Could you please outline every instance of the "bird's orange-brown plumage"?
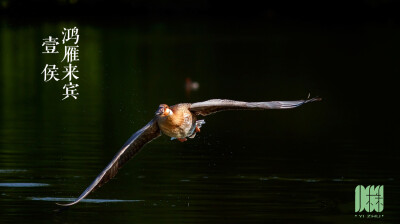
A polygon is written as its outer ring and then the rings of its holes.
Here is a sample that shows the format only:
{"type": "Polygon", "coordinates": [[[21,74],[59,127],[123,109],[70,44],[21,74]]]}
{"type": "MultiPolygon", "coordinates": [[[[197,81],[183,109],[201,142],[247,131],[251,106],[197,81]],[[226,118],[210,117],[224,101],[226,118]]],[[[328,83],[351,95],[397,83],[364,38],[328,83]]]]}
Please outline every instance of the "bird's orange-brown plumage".
{"type": "Polygon", "coordinates": [[[179,104],[172,106],[168,109],[171,109],[173,113],[169,116],[163,116],[158,119],[158,124],[163,133],[169,136],[177,138],[185,138],[190,132],[192,128],[193,124],[196,120],[194,115],[189,111],[190,104],[179,104]]]}

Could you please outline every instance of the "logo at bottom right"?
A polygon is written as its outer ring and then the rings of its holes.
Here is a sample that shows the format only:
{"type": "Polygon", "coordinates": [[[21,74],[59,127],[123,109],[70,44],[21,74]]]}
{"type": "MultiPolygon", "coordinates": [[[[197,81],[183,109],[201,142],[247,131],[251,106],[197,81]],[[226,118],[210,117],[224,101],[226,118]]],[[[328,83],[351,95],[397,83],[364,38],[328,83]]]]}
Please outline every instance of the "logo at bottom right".
{"type": "Polygon", "coordinates": [[[382,185],[367,185],[369,186],[365,187],[362,185],[358,185],[355,189],[355,212],[363,212],[364,210],[367,212],[382,212],[384,208],[384,186],[382,185]]]}

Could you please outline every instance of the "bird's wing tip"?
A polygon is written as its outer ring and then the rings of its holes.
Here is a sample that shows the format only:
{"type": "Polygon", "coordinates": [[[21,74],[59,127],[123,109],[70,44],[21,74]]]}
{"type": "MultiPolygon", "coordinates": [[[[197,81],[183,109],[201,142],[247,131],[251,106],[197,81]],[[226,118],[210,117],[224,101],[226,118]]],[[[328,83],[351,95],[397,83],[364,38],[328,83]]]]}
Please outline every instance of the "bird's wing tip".
{"type": "Polygon", "coordinates": [[[74,202],[66,204],[60,203],[55,203],[56,205],[66,207],[73,205],[77,203],[77,201],[74,201],[74,202]]]}
{"type": "Polygon", "coordinates": [[[315,101],[322,101],[322,98],[317,96],[317,97],[312,98],[314,102],[315,101]]]}
{"type": "Polygon", "coordinates": [[[311,95],[309,92],[308,96],[305,101],[307,104],[307,102],[322,101],[322,98],[318,96],[310,98],[310,94],[311,95]]]}

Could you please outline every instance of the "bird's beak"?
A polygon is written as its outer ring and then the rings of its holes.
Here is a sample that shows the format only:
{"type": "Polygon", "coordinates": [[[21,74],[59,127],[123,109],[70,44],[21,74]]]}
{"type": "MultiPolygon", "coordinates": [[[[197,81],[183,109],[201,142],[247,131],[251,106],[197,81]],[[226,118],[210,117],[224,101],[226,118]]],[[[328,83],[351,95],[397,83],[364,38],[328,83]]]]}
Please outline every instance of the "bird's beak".
{"type": "Polygon", "coordinates": [[[162,116],[160,115],[164,114],[164,108],[163,107],[159,107],[155,113],[155,115],[162,116]]]}

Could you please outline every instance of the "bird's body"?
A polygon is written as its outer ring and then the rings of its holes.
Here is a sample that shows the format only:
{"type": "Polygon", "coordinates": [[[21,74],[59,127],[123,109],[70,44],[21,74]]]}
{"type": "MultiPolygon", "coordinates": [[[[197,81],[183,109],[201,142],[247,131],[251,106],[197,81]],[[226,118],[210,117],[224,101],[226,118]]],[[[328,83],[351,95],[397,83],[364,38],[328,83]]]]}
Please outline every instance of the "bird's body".
{"type": "Polygon", "coordinates": [[[158,116],[157,123],[162,133],[172,138],[183,139],[192,135],[195,129],[196,125],[196,117],[189,109],[191,104],[182,103],[184,104],[177,104],[169,108],[170,111],[167,116],[158,116]]]}
{"type": "Polygon", "coordinates": [[[76,204],[84,198],[90,193],[101,186],[116,175],[118,170],[130,159],[136,155],[141,149],[145,145],[154,139],[158,137],[163,133],[173,139],[177,139],[182,142],[186,141],[187,137],[192,138],[200,131],[201,126],[205,123],[204,120],[198,120],[198,116],[206,116],[220,111],[229,110],[255,110],[278,109],[289,109],[297,107],[309,102],[320,101],[320,98],[309,98],[305,100],[287,101],[253,102],[248,102],[228,100],[216,99],[191,104],[189,103],[181,103],[170,107],[165,104],[161,104],[157,110],[153,119],[141,129],[132,135],[108,165],[74,202],[67,204],[60,204],[58,205],[68,206],[76,204]]]}

